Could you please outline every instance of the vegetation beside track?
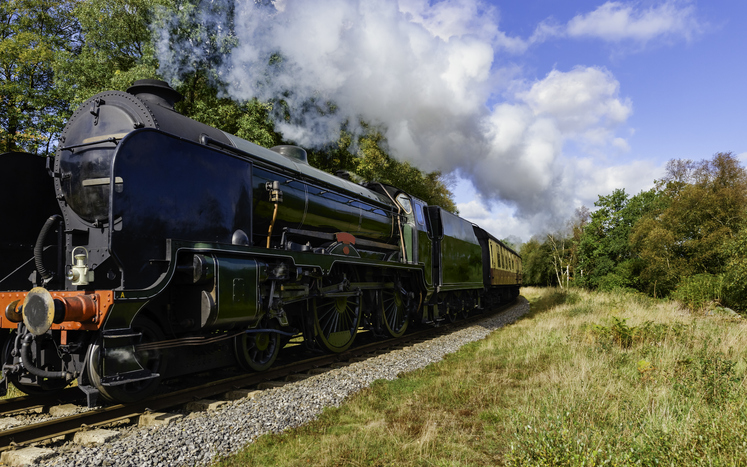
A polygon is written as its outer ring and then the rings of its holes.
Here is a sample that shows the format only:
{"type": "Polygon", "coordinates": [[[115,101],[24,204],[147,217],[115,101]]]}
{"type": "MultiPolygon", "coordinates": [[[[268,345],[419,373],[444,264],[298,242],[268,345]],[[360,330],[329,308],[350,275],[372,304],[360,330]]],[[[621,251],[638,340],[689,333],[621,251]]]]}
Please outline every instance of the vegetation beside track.
{"type": "Polygon", "coordinates": [[[268,465],[737,465],[747,465],[747,417],[744,356],[747,349],[747,319],[716,311],[694,314],[670,301],[658,301],[635,294],[525,288],[521,292],[532,303],[532,312],[523,319],[439,362],[394,381],[381,381],[351,398],[343,407],[327,410],[317,421],[282,434],[261,437],[240,454],[220,461],[219,466],[268,465]]]}

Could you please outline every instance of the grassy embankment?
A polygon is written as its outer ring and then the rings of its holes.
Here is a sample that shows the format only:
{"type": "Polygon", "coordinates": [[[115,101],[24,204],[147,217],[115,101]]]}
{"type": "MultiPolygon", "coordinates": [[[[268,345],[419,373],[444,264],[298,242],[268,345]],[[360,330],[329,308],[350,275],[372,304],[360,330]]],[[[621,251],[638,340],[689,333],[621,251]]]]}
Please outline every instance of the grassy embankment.
{"type": "Polygon", "coordinates": [[[382,381],[354,396],[342,408],[326,410],[319,420],[283,434],[264,436],[239,455],[221,461],[220,466],[267,465],[625,465],[747,465],[747,417],[744,356],[747,349],[747,320],[726,315],[689,313],[670,302],[654,301],[640,296],[529,288],[521,291],[532,304],[532,313],[513,325],[493,333],[489,338],[469,345],[443,361],[390,382],[382,381]]]}

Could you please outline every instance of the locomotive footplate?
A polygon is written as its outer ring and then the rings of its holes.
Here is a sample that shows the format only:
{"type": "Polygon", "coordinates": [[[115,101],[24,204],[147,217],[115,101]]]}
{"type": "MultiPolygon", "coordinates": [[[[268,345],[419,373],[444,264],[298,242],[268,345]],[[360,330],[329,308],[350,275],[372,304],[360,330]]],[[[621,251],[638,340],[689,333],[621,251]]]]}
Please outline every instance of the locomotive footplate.
{"type": "Polygon", "coordinates": [[[160,374],[149,371],[150,370],[141,369],[117,374],[113,376],[107,376],[101,377],[100,382],[101,386],[116,386],[134,382],[142,381],[159,378],[160,374]]]}

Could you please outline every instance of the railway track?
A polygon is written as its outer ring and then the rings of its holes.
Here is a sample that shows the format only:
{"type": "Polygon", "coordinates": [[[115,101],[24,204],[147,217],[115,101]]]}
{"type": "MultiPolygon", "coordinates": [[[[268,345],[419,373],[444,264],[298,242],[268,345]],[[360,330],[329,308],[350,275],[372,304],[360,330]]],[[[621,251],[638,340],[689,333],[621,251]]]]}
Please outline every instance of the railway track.
{"type": "MultiPolygon", "coordinates": [[[[244,374],[209,382],[205,384],[154,396],[134,403],[113,405],[91,409],[83,412],[23,425],[0,431],[0,452],[17,449],[47,440],[68,437],[79,431],[135,420],[148,412],[162,412],[185,405],[197,400],[214,398],[237,389],[255,387],[269,381],[281,381],[295,375],[326,367],[343,362],[359,361],[364,357],[372,357],[388,350],[392,350],[421,341],[431,339],[471,324],[493,314],[498,313],[510,305],[505,305],[487,313],[479,314],[457,322],[415,331],[398,338],[368,343],[339,354],[327,354],[276,367],[264,372],[244,374]]],[[[80,401],[81,406],[85,406],[84,395],[76,388],[69,388],[52,396],[48,395],[26,396],[0,401],[0,414],[6,416],[18,413],[37,411],[41,408],[47,409],[52,405],[80,401]]]]}

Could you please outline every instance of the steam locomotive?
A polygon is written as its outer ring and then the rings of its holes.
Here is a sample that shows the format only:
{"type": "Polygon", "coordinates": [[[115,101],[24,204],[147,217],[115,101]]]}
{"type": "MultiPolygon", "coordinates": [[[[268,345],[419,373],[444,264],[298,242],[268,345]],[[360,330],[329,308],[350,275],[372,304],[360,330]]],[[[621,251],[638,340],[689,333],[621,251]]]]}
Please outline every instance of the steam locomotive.
{"type": "Polygon", "coordinates": [[[99,396],[116,403],[137,400],[154,392],[161,379],[229,366],[259,371],[269,368],[288,339],[302,337],[305,346],[335,353],[347,350],[361,327],[381,336],[401,336],[411,323],[451,321],[474,310],[514,299],[521,284],[521,261],[517,254],[481,228],[437,206],[431,206],[400,189],[380,183],[357,184],[310,167],[303,149],[289,145],[267,149],[182,116],[173,107],[181,96],[162,80],[139,80],[127,92],[107,91],[88,99],[68,120],[53,159],[13,152],[0,156],[4,170],[0,187],[0,349],[2,353],[2,392],[10,382],[25,393],[52,392],[75,381],[93,406],[99,396]]]}

